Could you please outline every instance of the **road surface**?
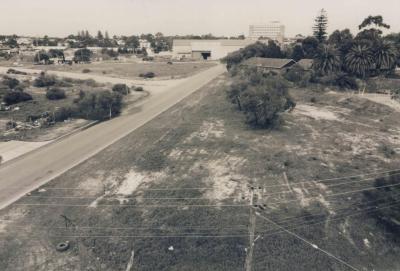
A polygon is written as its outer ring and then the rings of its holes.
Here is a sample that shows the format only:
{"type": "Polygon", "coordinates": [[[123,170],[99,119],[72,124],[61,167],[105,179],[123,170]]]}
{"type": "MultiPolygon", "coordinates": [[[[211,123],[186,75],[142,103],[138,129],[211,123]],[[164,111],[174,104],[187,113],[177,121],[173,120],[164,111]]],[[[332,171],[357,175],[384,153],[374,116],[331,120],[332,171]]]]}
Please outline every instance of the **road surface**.
{"type": "MultiPolygon", "coordinates": [[[[86,160],[100,151],[122,138],[180,101],[217,77],[225,72],[224,66],[218,65],[188,78],[177,81],[171,86],[166,86],[164,90],[155,92],[155,94],[144,100],[138,105],[141,110],[137,113],[124,115],[99,124],[81,132],[65,138],[63,140],[50,144],[0,166],[0,210],[14,202],[27,193],[38,188],[52,179],[82,162],[86,160]]],[[[126,81],[126,79],[122,79],[119,81],[126,81]]]]}

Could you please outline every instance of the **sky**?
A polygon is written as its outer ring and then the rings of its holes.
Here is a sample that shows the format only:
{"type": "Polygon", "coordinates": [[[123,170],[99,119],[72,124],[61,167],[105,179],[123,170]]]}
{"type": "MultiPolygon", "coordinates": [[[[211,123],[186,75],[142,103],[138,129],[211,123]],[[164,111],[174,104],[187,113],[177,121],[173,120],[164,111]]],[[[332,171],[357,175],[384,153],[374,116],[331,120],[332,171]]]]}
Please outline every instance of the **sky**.
{"type": "Polygon", "coordinates": [[[400,32],[400,17],[397,13],[400,9],[400,0],[382,0],[378,1],[364,0],[0,0],[0,34],[11,34],[35,36],[42,36],[46,34],[52,37],[64,37],[70,34],[75,34],[80,30],[87,30],[92,34],[96,34],[97,30],[108,31],[110,35],[132,35],[161,32],[166,35],[201,34],[211,33],[215,35],[234,36],[242,34],[247,35],[249,25],[277,20],[286,26],[286,37],[292,37],[298,34],[308,35],[312,33],[313,21],[320,9],[324,8],[327,12],[329,23],[328,32],[338,29],[349,28],[353,33],[357,33],[357,27],[367,15],[382,15],[387,23],[392,26],[390,32],[400,32]]]}

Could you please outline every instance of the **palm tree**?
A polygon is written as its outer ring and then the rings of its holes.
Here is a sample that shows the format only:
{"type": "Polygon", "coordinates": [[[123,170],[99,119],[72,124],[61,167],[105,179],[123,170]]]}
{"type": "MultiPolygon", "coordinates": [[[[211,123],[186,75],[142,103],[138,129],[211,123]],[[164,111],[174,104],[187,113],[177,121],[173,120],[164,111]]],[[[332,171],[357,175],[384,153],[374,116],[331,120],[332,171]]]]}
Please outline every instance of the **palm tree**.
{"type": "Polygon", "coordinates": [[[398,55],[396,47],[390,42],[388,41],[380,41],[376,47],[374,56],[375,58],[376,68],[379,72],[381,70],[385,70],[387,71],[392,70],[396,67],[397,57],[398,55]]]}
{"type": "Polygon", "coordinates": [[[372,50],[368,47],[364,45],[358,45],[353,46],[345,57],[345,64],[346,68],[349,72],[358,76],[364,79],[368,74],[374,67],[374,58],[372,50]]]}
{"type": "Polygon", "coordinates": [[[342,65],[341,63],[341,59],[339,51],[335,48],[331,46],[323,45],[324,46],[320,47],[314,59],[314,69],[318,72],[323,75],[326,75],[340,70],[342,65]]]}

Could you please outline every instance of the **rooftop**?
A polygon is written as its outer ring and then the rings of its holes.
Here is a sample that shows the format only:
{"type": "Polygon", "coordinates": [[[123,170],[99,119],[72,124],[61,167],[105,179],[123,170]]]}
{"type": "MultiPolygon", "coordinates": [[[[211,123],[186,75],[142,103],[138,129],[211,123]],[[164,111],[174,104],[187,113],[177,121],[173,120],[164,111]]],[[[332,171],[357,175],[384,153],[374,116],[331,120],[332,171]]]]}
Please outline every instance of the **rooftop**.
{"type": "Polygon", "coordinates": [[[293,59],[288,59],[270,58],[254,57],[246,60],[241,64],[247,66],[252,66],[263,67],[268,68],[281,69],[287,66],[292,65],[296,63],[293,59]]]}

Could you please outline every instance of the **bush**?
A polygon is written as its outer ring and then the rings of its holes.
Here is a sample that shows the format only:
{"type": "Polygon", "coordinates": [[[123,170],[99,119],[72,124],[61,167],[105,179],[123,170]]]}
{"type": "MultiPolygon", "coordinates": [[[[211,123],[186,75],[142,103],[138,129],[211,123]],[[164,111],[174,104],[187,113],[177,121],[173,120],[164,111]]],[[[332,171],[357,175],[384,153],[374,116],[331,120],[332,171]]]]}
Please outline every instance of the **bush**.
{"type": "Polygon", "coordinates": [[[147,72],[146,73],[142,73],[138,76],[140,77],[147,78],[153,78],[155,77],[155,73],[153,72],[147,72]]]}
{"type": "Polygon", "coordinates": [[[83,69],[82,72],[83,73],[90,73],[91,71],[92,70],[85,68],[87,69],[83,69]]]}
{"type": "Polygon", "coordinates": [[[65,99],[66,97],[65,91],[61,89],[57,88],[51,88],[46,91],[46,95],[47,99],[52,100],[56,100],[65,99]]]}
{"type": "Polygon", "coordinates": [[[115,84],[112,89],[115,92],[119,93],[123,95],[126,95],[130,93],[130,91],[129,87],[125,84],[115,84]]]}
{"type": "Polygon", "coordinates": [[[9,77],[10,76],[4,76],[3,79],[2,84],[6,86],[10,89],[13,89],[18,86],[20,82],[17,79],[9,77]]]}
{"type": "Polygon", "coordinates": [[[27,74],[26,72],[22,72],[11,68],[7,70],[7,74],[14,74],[23,75],[27,75],[27,74]]]}
{"type": "Polygon", "coordinates": [[[25,92],[21,91],[17,91],[13,90],[15,91],[10,91],[3,97],[3,101],[8,105],[17,104],[17,103],[27,101],[32,100],[32,96],[29,94],[25,92]]]}
{"type": "Polygon", "coordinates": [[[285,79],[286,79],[289,81],[296,83],[298,83],[302,81],[306,73],[306,72],[300,65],[296,64],[286,73],[284,75],[285,79]]]}
{"type": "Polygon", "coordinates": [[[33,85],[36,87],[48,87],[53,86],[55,85],[57,81],[55,76],[51,76],[47,75],[46,74],[42,72],[40,76],[35,79],[33,85]]]}
{"type": "Polygon", "coordinates": [[[74,113],[74,112],[73,108],[69,107],[60,107],[54,114],[54,121],[56,122],[60,122],[68,119],[72,117],[74,113]]]}
{"type": "Polygon", "coordinates": [[[280,114],[285,111],[293,109],[296,105],[288,93],[288,87],[285,80],[279,76],[275,76],[265,75],[260,72],[253,75],[253,78],[246,77],[242,78],[237,82],[231,85],[230,89],[228,91],[228,96],[232,102],[237,104],[239,109],[245,113],[247,122],[256,126],[264,128],[268,128],[273,127],[280,123],[280,114]]]}
{"type": "Polygon", "coordinates": [[[358,85],[357,80],[353,77],[345,73],[340,73],[336,74],[332,74],[319,77],[316,78],[317,83],[319,83],[326,86],[335,86],[341,89],[348,89],[357,90],[359,86],[358,85]]]}
{"type": "Polygon", "coordinates": [[[341,89],[346,89],[357,90],[359,87],[357,82],[355,78],[344,73],[341,73],[337,75],[334,82],[334,85],[338,86],[341,89]]]}
{"type": "Polygon", "coordinates": [[[122,95],[118,93],[114,92],[106,91],[91,93],[87,93],[83,92],[76,104],[75,114],[79,117],[87,119],[100,120],[104,120],[117,115],[121,112],[122,106],[122,95]]]}
{"type": "Polygon", "coordinates": [[[135,91],[139,91],[139,92],[144,90],[143,87],[137,87],[136,86],[135,91]]]}

